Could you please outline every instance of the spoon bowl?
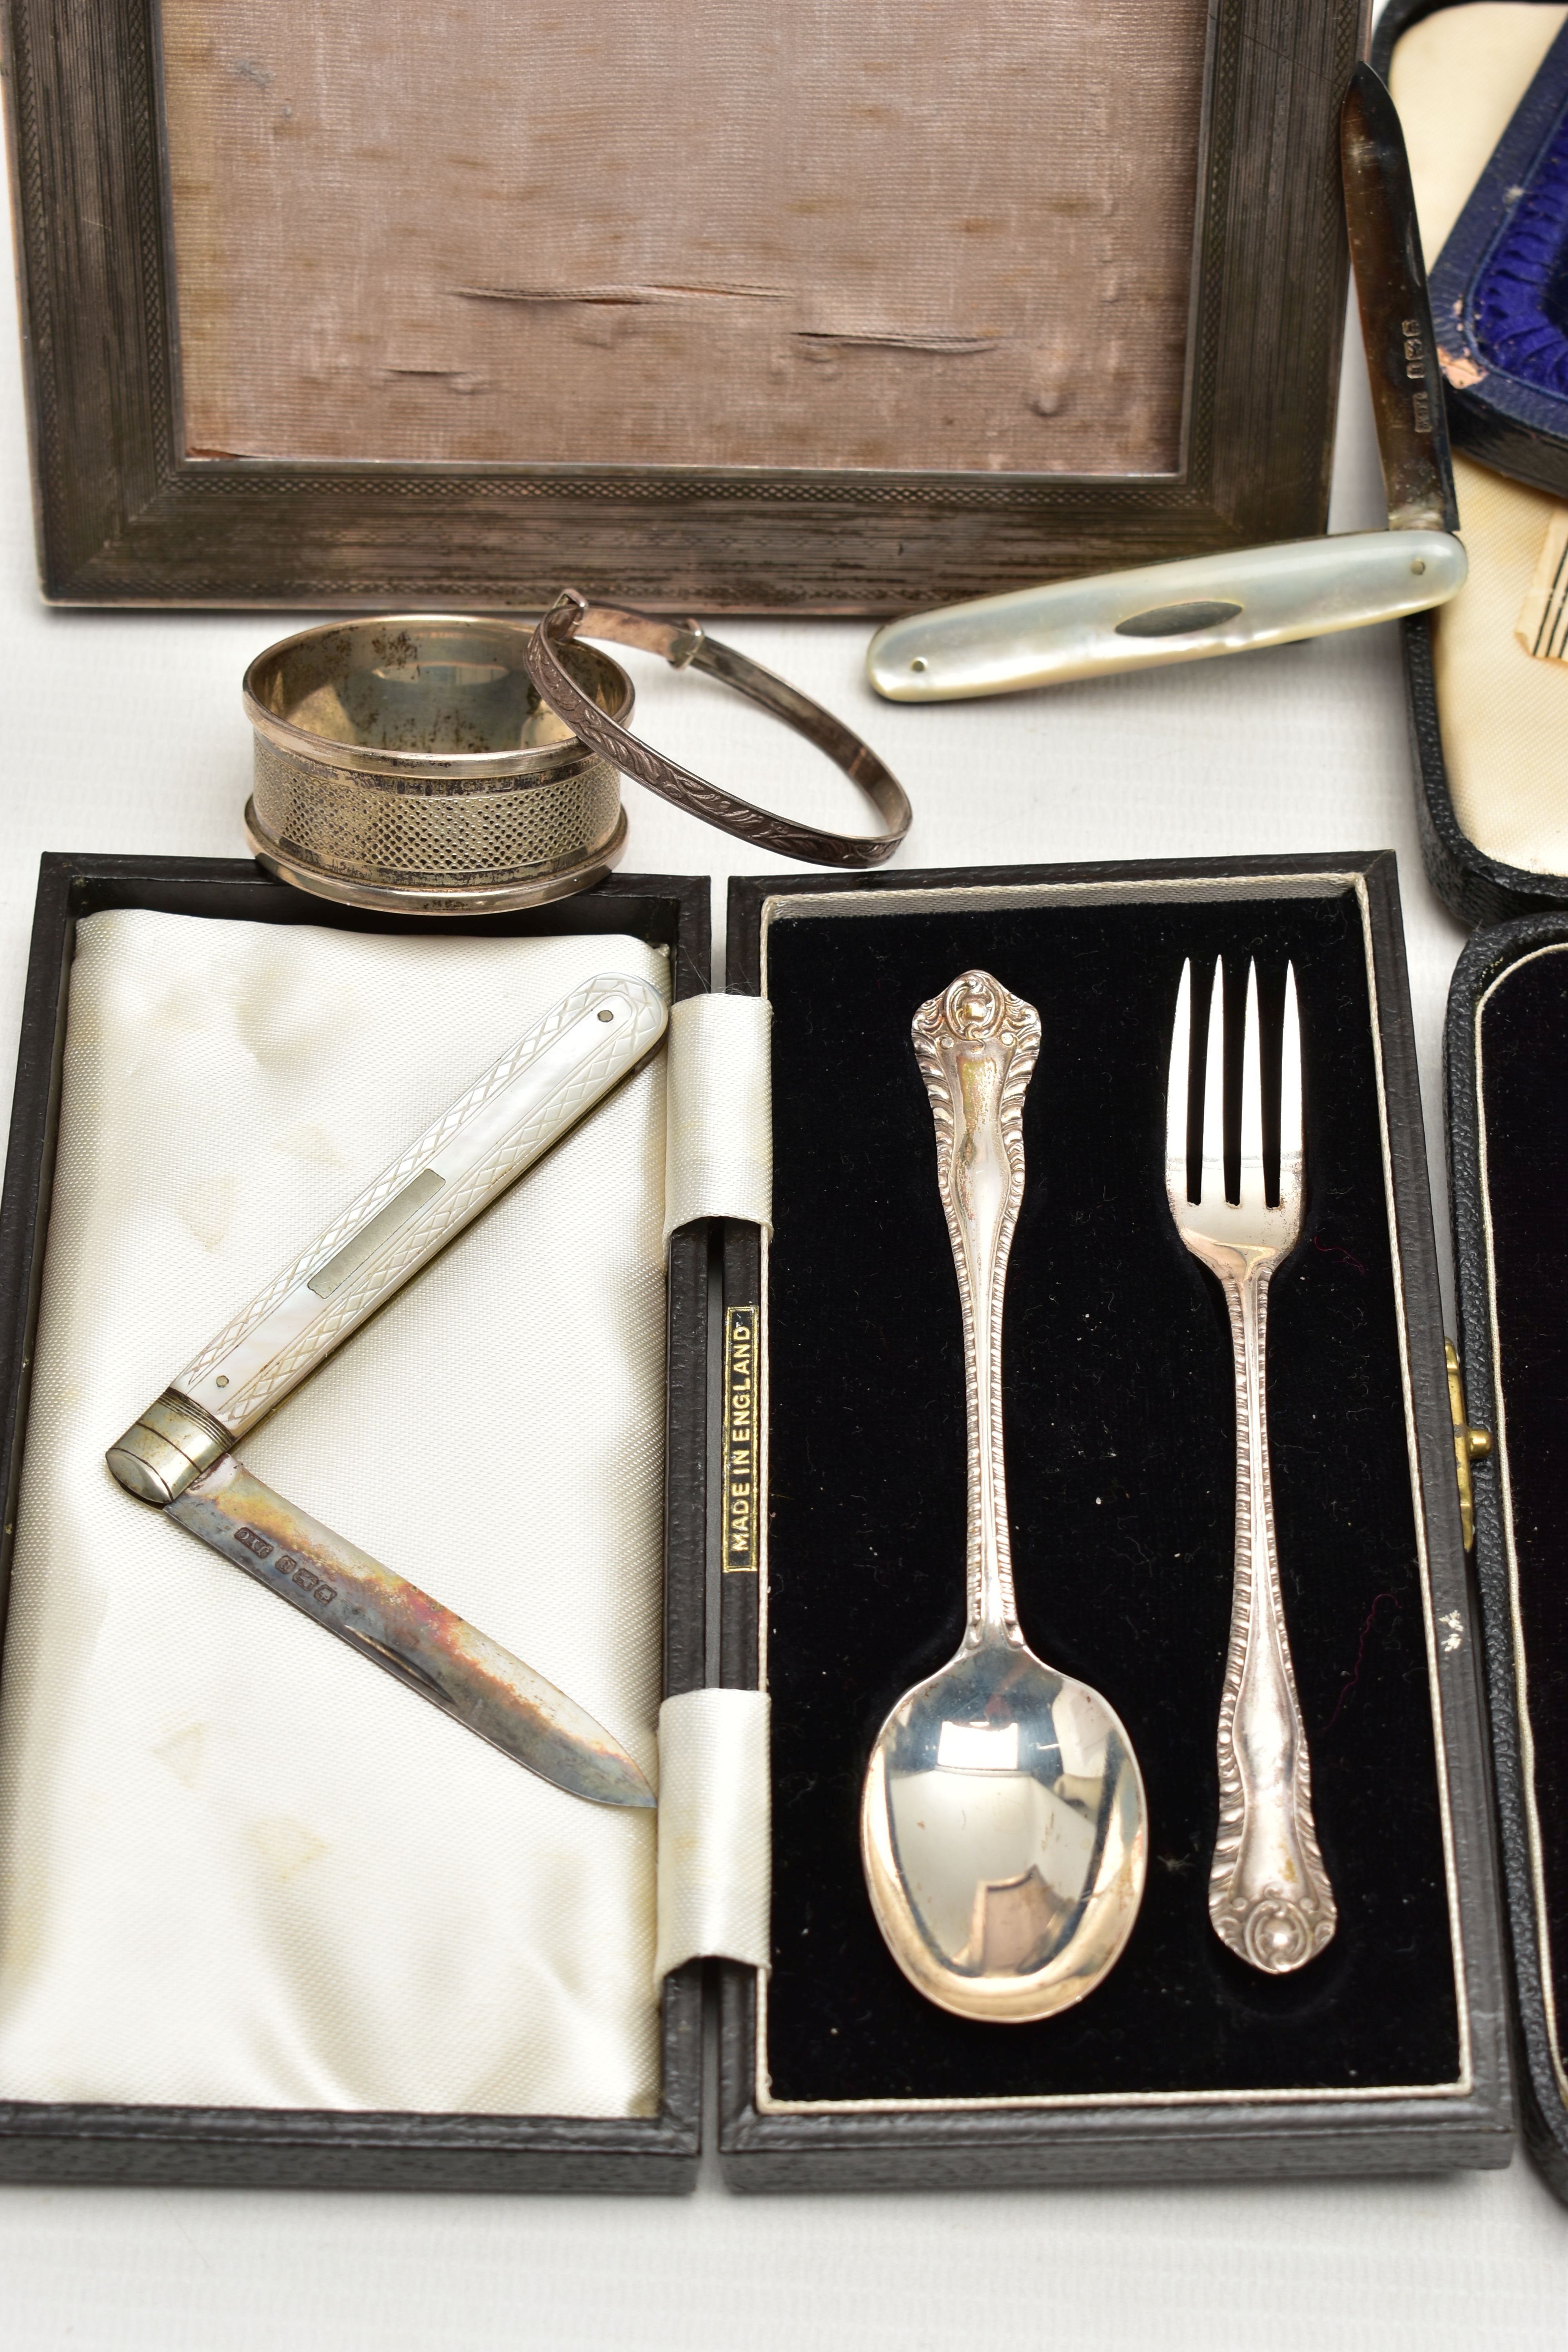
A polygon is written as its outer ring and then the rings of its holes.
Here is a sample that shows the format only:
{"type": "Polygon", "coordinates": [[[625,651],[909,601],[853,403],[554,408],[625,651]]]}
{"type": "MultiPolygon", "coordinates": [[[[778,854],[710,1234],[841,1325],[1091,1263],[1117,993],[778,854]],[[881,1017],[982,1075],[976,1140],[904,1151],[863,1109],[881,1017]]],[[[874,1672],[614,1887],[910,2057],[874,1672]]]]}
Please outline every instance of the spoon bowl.
{"type": "Polygon", "coordinates": [[[963,2016],[1005,2021],[1037,2020],[1070,2006],[1094,1989],[1119,1956],[1137,1916],[1145,1867],[1144,1793],[1137,1763],[1119,1717],[1093,1689],[1043,1664],[1025,1644],[1000,1638],[965,1645],[947,1666],[904,1695],[886,1720],[875,1746],[863,1792],[861,1837],[868,1895],[883,1935],[910,1979],[937,2005],[963,2016]]]}

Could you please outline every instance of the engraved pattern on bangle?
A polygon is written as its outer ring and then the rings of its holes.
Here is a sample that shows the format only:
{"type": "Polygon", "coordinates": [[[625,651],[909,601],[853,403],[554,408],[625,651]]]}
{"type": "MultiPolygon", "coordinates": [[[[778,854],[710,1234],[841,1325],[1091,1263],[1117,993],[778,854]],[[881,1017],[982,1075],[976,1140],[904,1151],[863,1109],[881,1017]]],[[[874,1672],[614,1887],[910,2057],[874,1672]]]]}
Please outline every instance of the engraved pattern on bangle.
{"type": "Polygon", "coordinates": [[[801,691],[690,624],[672,624],[622,607],[589,604],[578,592],[564,590],[530,637],[524,663],[540,694],[580,739],[656,793],[727,833],[805,862],[858,868],[882,864],[900,847],[912,815],[903,789],[871,748],[801,691]],[[846,835],[805,824],[755,806],[702,779],[639,741],[582,692],[560,661],[557,647],[582,631],[661,653],[676,667],[697,668],[726,684],[813,742],[866,793],[885,820],[887,832],[876,836],[846,835]]]}

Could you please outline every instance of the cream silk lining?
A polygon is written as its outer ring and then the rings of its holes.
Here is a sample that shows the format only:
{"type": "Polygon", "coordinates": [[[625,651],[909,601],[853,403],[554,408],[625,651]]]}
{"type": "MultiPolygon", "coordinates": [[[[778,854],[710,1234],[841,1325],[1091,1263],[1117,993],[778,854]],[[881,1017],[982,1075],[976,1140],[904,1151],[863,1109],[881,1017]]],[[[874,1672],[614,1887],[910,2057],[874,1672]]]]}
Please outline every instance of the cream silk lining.
{"type": "MultiPolygon", "coordinates": [[[[1532,658],[1513,633],[1547,529],[1563,507],[1550,497],[1456,457],[1457,493],[1471,572],[1458,596],[1434,615],[1435,671],[1447,769],[1456,814],[1466,835],[1491,858],[1527,871],[1568,873],[1568,667],[1532,658]]],[[[1442,9],[1406,33],[1396,47],[1390,80],[1405,125],[1425,250],[1435,259],[1502,131],[1568,13],[1563,7],[1481,0],[1479,5],[1442,9]]]]}
{"type": "MultiPolygon", "coordinates": [[[[112,1484],[103,1449],[232,1309],[547,1004],[595,971],[622,970],[668,986],[666,957],[630,938],[494,940],[384,938],[132,912],[99,915],[81,924],[0,1709],[0,2096],[37,2100],[628,2116],[654,2111],[659,2088],[655,1955],[656,1819],[574,1802],[469,1736],[112,1484]]],[[[243,1444],[256,1474],[481,1625],[599,1716],[651,1773],[661,1668],[664,1060],[657,1055],[243,1444]]]]}

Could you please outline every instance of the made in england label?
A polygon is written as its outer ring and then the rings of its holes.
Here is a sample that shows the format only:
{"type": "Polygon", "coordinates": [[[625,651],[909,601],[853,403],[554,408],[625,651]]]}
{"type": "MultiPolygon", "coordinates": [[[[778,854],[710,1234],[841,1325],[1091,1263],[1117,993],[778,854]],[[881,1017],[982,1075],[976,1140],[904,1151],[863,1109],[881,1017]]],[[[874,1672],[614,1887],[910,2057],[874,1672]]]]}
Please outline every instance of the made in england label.
{"type": "Polygon", "coordinates": [[[727,1307],[725,1320],[721,1534],[721,1565],[724,1572],[753,1572],[757,1570],[758,1447],[757,1413],[757,1307],[752,1305],[727,1307]]]}

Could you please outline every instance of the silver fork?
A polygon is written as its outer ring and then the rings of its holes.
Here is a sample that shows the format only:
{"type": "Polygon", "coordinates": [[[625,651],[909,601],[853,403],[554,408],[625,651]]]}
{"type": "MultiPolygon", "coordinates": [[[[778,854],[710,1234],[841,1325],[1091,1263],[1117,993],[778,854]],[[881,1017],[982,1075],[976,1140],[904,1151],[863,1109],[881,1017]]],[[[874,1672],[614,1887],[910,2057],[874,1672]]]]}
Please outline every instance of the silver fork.
{"type": "Polygon", "coordinates": [[[1248,969],[1244,1045],[1239,1200],[1233,1205],[1225,1195],[1223,967],[1216,963],[1209,1013],[1203,1104],[1202,1175],[1197,1199],[1189,1198],[1191,961],[1183,970],[1173,1033],[1167,1098],[1167,1188],[1177,1231],[1188,1250],[1220,1278],[1228,1308],[1234,1354],[1237,1441],[1235,1563],[1231,1626],[1217,1737],[1220,1805],[1208,1896],[1211,1921],[1226,1946],[1260,1970],[1281,1975],[1301,1967],[1325,1948],[1334,1934],[1338,1910],[1318,1844],[1311,1806],[1309,1753],[1289,1651],[1280,1586],[1268,1461],[1266,1354],[1268,1295],[1272,1274],[1295,1245],[1302,1218],[1302,1160],[1300,1024],[1293,967],[1287,974],[1280,1093],[1279,1203],[1266,1202],[1257,969],[1248,969]]]}

